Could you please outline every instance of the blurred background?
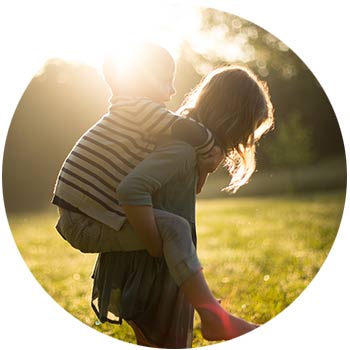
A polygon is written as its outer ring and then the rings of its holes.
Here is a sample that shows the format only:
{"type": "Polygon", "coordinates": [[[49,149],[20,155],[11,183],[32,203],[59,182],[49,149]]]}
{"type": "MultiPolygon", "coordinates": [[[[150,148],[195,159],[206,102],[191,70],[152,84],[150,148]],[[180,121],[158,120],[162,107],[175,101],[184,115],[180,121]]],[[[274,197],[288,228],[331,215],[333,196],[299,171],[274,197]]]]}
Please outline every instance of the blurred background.
{"type": "MultiPolygon", "coordinates": [[[[262,139],[257,149],[257,171],[253,176],[249,185],[241,188],[234,197],[245,196],[294,194],[346,188],[346,167],[344,146],[337,119],[326,95],[317,80],[296,54],[277,38],[252,23],[231,14],[208,8],[201,8],[184,16],[176,23],[167,22],[166,27],[154,28],[155,32],[162,30],[163,38],[159,42],[172,52],[177,62],[176,85],[177,94],[168,105],[173,112],[179,107],[184,97],[201,79],[207,73],[217,66],[237,63],[247,65],[262,79],[268,82],[275,110],[276,129],[262,139]]],[[[85,130],[93,124],[107,111],[109,91],[101,76],[99,63],[95,60],[85,61],[61,57],[54,57],[47,61],[29,84],[20,101],[13,117],[6,142],[3,161],[3,190],[6,209],[8,213],[48,209],[57,174],[64,159],[75,142],[85,130]]],[[[210,177],[206,187],[200,197],[207,198],[233,196],[219,190],[228,184],[229,179],[224,169],[220,169],[210,177]]],[[[108,37],[103,44],[108,46],[108,37]]]]}

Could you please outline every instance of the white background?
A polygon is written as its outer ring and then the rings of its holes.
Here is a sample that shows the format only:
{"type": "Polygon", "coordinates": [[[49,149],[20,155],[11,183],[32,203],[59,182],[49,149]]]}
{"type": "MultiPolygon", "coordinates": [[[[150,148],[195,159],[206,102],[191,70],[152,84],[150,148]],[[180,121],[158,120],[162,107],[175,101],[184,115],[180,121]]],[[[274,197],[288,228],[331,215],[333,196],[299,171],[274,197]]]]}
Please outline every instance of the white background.
{"type": "MultiPolygon", "coordinates": [[[[348,111],[349,89],[348,84],[350,59],[348,48],[349,21],[346,1],[252,0],[228,1],[216,1],[196,2],[232,12],[260,26],[279,38],[301,58],[316,76],[328,96],[338,118],[347,151],[349,148],[349,130],[348,111]]],[[[292,305],[257,331],[232,341],[213,346],[219,348],[251,349],[255,347],[272,350],[305,349],[349,349],[348,320],[350,312],[350,290],[348,270],[350,266],[350,241],[348,231],[349,214],[346,206],[340,230],[333,247],[321,270],[309,286],[292,305]]],[[[122,343],[96,332],[75,319],[54,302],[44,291],[34,278],[23,261],[17,249],[8,226],[5,210],[1,202],[0,257],[1,280],[0,289],[0,349],[17,349],[21,346],[38,349],[72,349],[76,346],[85,349],[113,349],[117,347],[132,348],[129,344],[122,343]]],[[[11,118],[20,99],[30,80],[46,59],[45,48],[55,44],[55,40],[70,40],[60,36],[60,27],[65,25],[63,17],[54,15],[66,5],[80,30],[84,30],[79,20],[84,12],[84,2],[73,1],[24,1],[14,0],[0,3],[0,34],[1,38],[0,75],[1,117],[0,140],[2,153],[11,118]],[[48,18],[44,23],[40,20],[44,15],[48,18]]],[[[106,6],[114,3],[101,0],[93,2],[98,6],[106,6]]],[[[156,6],[156,1],[149,1],[150,7],[156,6]]]]}

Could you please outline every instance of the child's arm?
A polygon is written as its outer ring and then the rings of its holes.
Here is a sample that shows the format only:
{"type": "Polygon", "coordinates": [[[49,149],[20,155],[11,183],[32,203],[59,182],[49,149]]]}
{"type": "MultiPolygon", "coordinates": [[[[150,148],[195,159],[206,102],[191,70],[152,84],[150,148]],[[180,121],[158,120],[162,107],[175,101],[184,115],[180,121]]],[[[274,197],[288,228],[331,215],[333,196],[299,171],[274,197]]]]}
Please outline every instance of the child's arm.
{"type": "Polygon", "coordinates": [[[194,147],[197,154],[198,166],[198,177],[196,193],[199,194],[203,187],[209,174],[215,171],[224,158],[224,155],[220,147],[215,145],[215,140],[211,132],[201,123],[191,118],[187,117],[176,116],[177,118],[173,123],[170,128],[163,131],[166,133],[170,133],[171,136],[178,140],[184,141],[194,147]]]}
{"type": "MultiPolygon", "coordinates": [[[[193,119],[174,114],[163,105],[159,103],[154,102],[147,98],[143,98],[138,101],[138,103],[129,108],[130,118],[125,118],[125,123],[131,123],[136,126],[138,131],[144,134],[146,140],[147,139],[158,141],[160,136],[171,136],[176,140],[183,141],[191,145],[199,156],[207,155],[213,147],[215,143],[212,133],[202,124],[193,119]]],[[[111,105],[111,112],[113,113],[114,109],[111,105]]],[[[116,113],[119,113],[116,108],[116,113]]]]}
{"type": "Polygon", "coordinates": [[[178,116],[171,128],[170,133],[175,139],[183,141],[193,146],[199,158],[208,156],[210,152],[213,148],[215,144],[215,139],[210,130],[206,128],[203,124],[191,118],[178,116]]]}
{"type": "Polygon", "coordinates": [[[210,152],[206,157],[199,157],[198,162],[198,176],[196,192],[198,194],[200,193],[204,185],[209,174],[210,173],[214,172],[224,159],[224,153],[220,147],[218,146],[214,146],[210,152]]]}

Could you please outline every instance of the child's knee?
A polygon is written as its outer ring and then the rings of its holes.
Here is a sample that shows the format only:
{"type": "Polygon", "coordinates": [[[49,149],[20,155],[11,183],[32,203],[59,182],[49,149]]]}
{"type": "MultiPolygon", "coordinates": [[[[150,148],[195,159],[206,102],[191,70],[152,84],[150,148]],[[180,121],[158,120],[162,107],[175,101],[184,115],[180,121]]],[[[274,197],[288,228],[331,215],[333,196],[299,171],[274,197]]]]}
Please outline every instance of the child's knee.
{"type": "Polygon", "coordinates": [[[101,230],[97,227],[93,227],[94,220],[90,219],[86,216],[82,214],[76,213],[71,212],[67,210],[63,210],[56,226],[56,229],[65,240],[69,242],[71,246],[79,250],[84,253],[96,253],[94,245],[100,241],[100,232],[101,230]]]}
{"type": "Polygon", "coordinates": [[[174,239],[178,238],[183,240],[186,236],[191,237],[191,227],[188,221],[184,218],[180,216],[169,213],[165,213],[167,214],[155,216],[157,225],[163,240],[174,239]]]}
{"type": "Polygon", "coordinates": [[[172,231],[180,233],[186,233],[190,234],[191,232],[191,227],[188,221],[184,218],[180,216],[175,216],[171,218],[169,224],[170,228],[168,228],[172,231]]]}

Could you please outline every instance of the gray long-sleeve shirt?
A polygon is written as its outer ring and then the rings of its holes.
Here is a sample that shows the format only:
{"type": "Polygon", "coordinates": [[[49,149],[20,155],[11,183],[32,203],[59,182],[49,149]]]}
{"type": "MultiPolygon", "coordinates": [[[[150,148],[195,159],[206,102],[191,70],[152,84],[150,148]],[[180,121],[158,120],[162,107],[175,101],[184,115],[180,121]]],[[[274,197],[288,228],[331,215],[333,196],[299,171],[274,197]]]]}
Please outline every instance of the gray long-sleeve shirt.
{"type": "Polygon", "coordinates": [[[186,218],[191,223],[195,223],[195,203],[197,174],[196,169],[196,154],[192,146],[180,141],[167,141],[160,146],[123,179],[117,189],[117,197],[120,204],[153,206],[159,209],[163,209],[186,218]]]}

